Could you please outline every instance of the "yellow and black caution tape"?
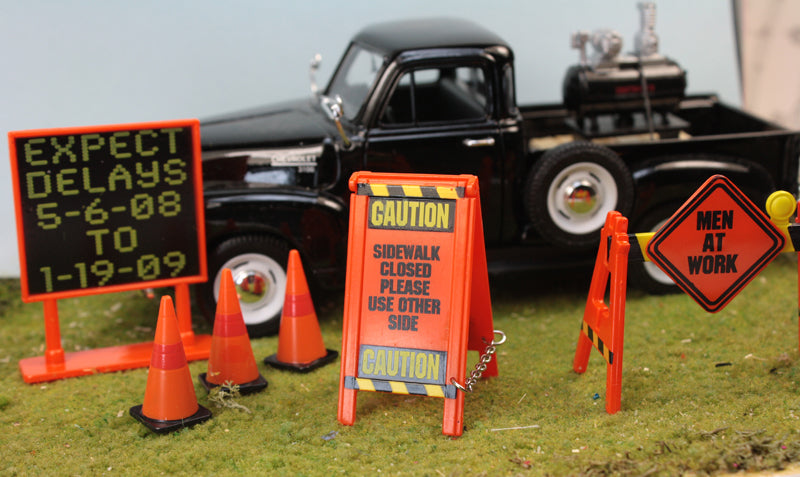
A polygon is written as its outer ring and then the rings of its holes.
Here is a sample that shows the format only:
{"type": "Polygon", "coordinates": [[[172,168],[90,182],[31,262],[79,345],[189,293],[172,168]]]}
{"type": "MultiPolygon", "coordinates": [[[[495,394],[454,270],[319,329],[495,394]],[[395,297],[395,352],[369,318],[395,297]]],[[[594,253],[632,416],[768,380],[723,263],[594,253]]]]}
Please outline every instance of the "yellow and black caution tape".
{"type": "Polygon", "coordinates": [[[382,392],[401,394],[419,395],[453,399],[456,397],[456,387],[451,385],[438,385],[393,381],[379,380],[346,376],[345,379],[345,388],[363,391],[382,392]]]}
{"type": "Polygon", "coordinates": [[[604,343],[597,335],[587,323],[584,320],[582,323],[582,332],[591,340],[593,344],[600,352],[604,357],[609,364],[613,364],[614,353],[606,347],[604,343]]]}

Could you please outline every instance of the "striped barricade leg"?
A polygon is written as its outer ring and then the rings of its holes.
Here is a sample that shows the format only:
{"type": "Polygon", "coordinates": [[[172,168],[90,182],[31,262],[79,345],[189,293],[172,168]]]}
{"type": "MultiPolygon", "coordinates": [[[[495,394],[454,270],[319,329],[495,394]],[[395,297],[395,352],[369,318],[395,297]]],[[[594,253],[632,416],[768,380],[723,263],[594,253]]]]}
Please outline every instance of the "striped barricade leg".
{"type": "Polygon", "coordinates": [[[627,279],[628,254],[630,247],[627,232],[627,219],[618,212],[611,211],[601,232],[601,239],[580,331],[573,366],[575,372],[582,373],[586,371],[592,348],[596,348],[603,356],[607,363],[606,411],[611,414],[619,411],[621,402],[622,354],[624,334],[624,320],[627,279]],[[604,300],[610,283],[610,301],[607,305],[604,300]]]}
{"type": "Polygon", "coordinates": [[[584,329],[591,329],[586,323],[595,323],[603,320],[608,314],[608,307],[604,302],[605,291],[609,276],[608,261],[608,243],[609,233],[615,217],[620,216],[618,212],[612,211],[608,215],[604,226],[601,230],[601,239],[594,268],[580,333],[573,365],[573,370],[578,373],[584,373],[587,368],[593,343],[593,336],[589,336],[584,329]]]}

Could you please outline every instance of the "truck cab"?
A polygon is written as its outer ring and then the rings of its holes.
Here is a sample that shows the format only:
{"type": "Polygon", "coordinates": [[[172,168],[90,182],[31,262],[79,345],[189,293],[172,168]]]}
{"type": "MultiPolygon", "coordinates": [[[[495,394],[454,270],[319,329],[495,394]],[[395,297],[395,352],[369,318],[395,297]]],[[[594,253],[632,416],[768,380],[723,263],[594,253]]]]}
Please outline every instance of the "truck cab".
{"type": "Polygon", "coordinates": [[[291,247],[299,250],[313,283],[326,287],[343,286],[346,254],[348,177],[357,171],[457,174],[468,173],[479,177],[487,243],[498,243],[516,231],[504,225],[511,211],[506,176],[514,171],[510,166],[523,155],[519,113],[514,98],[513,52],[497,35],[469,22],[447,18],[378,24],[360,31],[349,45],[326,88],[308,99],[211,118],[201,123],[209,245],[210,285],[202,291],[208,316],[218,292],[218,276],[221,268],[232,268],[234,280],[250,290],[240,290],[246,323],[254,336],[276,331],[285,284],[285,255],[291,247]],[[262,327],[265,314],[272,315],[268,325],[262,327]]]}
{"type": "Polygon", "coordinates": [[[519,115],[514,96],[513,54],[511,50],[498,36],[474,24],[452,20],[434,19],[414,22],[375,25],[360,32],[351,43],[326,92],[326,97],[342,97],[344,117],[355,143],[353,150],[345,153],[345,176],[356,171],[456,174],[465,173],[476,175],[480,182],[482,205],[486,217],[487,243],[499,242],[504,231],[502,225],[508,202],[505,192],[507,165],[523,155],[519,115]]]}

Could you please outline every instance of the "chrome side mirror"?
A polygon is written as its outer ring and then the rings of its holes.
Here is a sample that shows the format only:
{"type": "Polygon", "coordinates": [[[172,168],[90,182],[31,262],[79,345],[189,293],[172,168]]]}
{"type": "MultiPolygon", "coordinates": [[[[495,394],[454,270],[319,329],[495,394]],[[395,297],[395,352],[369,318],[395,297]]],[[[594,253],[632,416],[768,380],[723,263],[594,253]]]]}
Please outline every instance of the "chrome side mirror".
{"type": "Polygon", "coordinates": [[[334,122],[341,137],[343,141],[345,148],[350,148],[351,144],[350,140],[347,136],[344,130],[341,121],[342,116],[343,118],[343,102],[341,97],[337,95],[332,103],[329,103],[331,114],[334,122]]]}
{"type": "Polygon", "coordinates": [[[313,95],[318,96],[319,94],[319,90],[316,79],[316,73],[320,65],[322,60],[322,56],[317,52],[311,60],[310,65],[310,69],[309,73],[310,79],[310,84],[311,90],[313,95]]]}

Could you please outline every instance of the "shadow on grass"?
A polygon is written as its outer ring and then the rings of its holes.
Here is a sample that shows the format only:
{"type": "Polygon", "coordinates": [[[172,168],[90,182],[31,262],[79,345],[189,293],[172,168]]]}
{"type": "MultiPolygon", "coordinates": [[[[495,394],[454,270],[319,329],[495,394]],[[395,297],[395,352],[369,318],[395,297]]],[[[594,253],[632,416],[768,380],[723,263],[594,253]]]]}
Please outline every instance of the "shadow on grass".
{"type": "Polygon", "coordinates": [[[585,300],[590,286],[592,271],[591,267],[549,270],[538,270],[522,272],[515,272],[493,275],[489,277],[491,294],[493,300],[514,302],[522,300],[529,301],[544,297],[558,296],[585,300]]]}

